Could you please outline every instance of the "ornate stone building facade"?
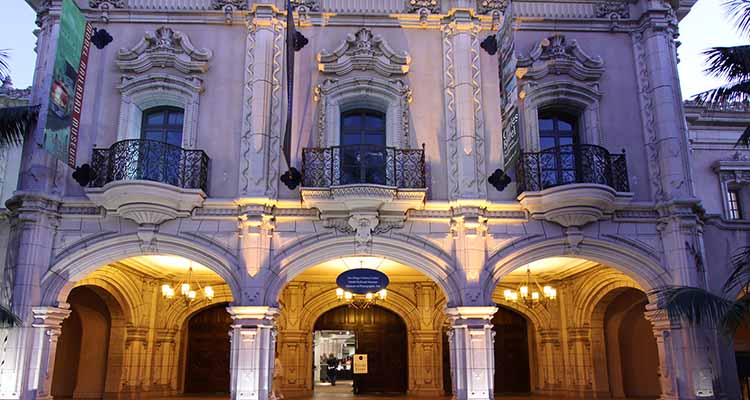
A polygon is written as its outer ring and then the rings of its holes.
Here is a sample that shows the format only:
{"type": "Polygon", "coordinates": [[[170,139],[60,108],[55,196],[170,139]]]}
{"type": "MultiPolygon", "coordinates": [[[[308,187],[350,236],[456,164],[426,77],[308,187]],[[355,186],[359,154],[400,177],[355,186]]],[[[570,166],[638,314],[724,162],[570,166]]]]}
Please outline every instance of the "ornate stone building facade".
{"type": "MultiPolygon", "coordinates": [[[[748,241],[749,163],[743,150],[731,147],[750,116],[745,110],[683,105],[676,68],[677,21],[689,12],[693,1],[296,0],[292,2],[299,30],[310,42],[296,54],[293,93],[288,93],[285,53],[286,6],[278,0],[78,0],[88,20],[113,35],[113,44],[90,53],[77,162],[90,164],[97,175],[86,188],[73,181],[70,170],[37,147],[40,130],[25,144],[17,191],[9,201],[2,301],[21,319],[18,325],[1,329],[0,399],[163,396],[226,391],[234,399],[269,399],[276,350],[284,371],[280,384],[286,395],[310,395],[316,388],[315,331],[355,331],[360,349],[369,346],[370,370],[357,390],[406,392],[435,398],[449,393],[458,399],[488,399],[500,393],[526,393],[575,398],[737,399],[740,395],[734,350],[718,333],[668,318],[656,290],[673,284],[720,290],[728,271],[729,255],[748,241]],[[389,276],[388,298],[358,313],[336,294],[336,275],[357,267],[377,269],[389,276]],[[516,64],[519,134],[509,138],[505,99],[510,91],[501,68],[508,43],[497,31],[510,25],[516,64]],[[294,99],[291,165],[302,170],[302,186],[291,191],[279,180],[286,167],[281,147],[289,97],[294,99]],[[498,34],[501,54],[489,54],[486,38],[498,34]],[[517,162],[506,158],[514,139],[521,146],[517,162]],[[507,187],[495,183],[500,168],[512,178],[507,187]]],[[[48,95],[60,10],[59,0],[29,0],[40,25],[37,66],[30,102],[39,103],[48,95]]]]}

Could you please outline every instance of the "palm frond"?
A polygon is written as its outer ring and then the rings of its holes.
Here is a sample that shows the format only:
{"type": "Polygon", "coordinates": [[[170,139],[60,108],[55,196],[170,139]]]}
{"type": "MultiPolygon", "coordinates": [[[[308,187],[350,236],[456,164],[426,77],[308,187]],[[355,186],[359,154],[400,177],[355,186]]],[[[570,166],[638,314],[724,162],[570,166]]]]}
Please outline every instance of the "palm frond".
{"type": "Polygon", "coordinates": [[[740,32],[741,34],[750,35],[750,0],[726,0],[723,4],[727,13],[734,23],[736,27],[740,32]]]}
{"type": "Polygon", "coordinates": [[[726,318],[729,312],[739,313],[742,310],[734,310],[735,302],[714,294],[704,289],[693,287],[670,287],[657,291],[657,294],[665,298],[664,309],[672,320],[685,320],[697,325],[710,328],[725,328],[726,318]]]}
{"type": "Polygon", "coordinates": [[[724,329],[724,333],[730,336],[733,336],[739,326],[746,326],[750,325],[750,294],[745,294],[744,296],[735,302],[733,304],[727,311],[722,322],[722,328],[724,329]]]}
{"type": "Polygon", "coordinates": [[[735,144],[735,147],[750,147],[750,126],[749,126],[745,128],[743,132],[740,136],[735,144]]]}
{"type": "Polygon", "coordinates": [[[710,103],[725,104],[750,101],[750,79],[737,82],[731,82],[725,85],[706,91],[697,94],[691,99],[698,103],[710,103]]]}
{"type": "Polygon", "coordinates": [[[750,283],[750,246],[745,246],[738,249],[732,257],[731,260],[732,271],[726,281],[723,288],[726,293],[730,293],[739,288],[748,286],[750,283]]]}
{"type": "Polygon", "coordinates": [[[39,106],[18,106],[14,107],[0,108],[0,148],[14,145],[18,145],[23,142],[24,136],[37,119],[39,106]]]}
{"type": "Polygon", "coordinates": [[[750,77],[750,45],[740,45],[742,46],[722,47],[714,47],[702,52],[706,57],[707,66],[704,71],[708,74],[717,78],[727,81],[747,81],[750,77]]]}
{"type": "Polygon", "coordinates": [[[9,62],[8,63],[9,57],[9,51],[6,49],[0,49],[0,81],[2,81],[9,75],[10,71],[9,62]]]}
{"type": "Polygon", "coordinates": [[[0,328],[8,328],[20,325],[20,319],[12,312],[4,306],[0,305],[0,328]]]}

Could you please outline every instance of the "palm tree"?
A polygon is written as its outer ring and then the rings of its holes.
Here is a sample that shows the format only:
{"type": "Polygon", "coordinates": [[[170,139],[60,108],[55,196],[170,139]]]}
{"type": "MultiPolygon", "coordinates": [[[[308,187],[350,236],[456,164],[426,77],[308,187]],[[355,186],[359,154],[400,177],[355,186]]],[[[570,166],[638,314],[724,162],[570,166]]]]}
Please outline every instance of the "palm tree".
{"type": "MultiPolygon", "coordinates": [[[[15,107],[10,107],[0,108],[0,149],[22,144],[25,132],[36,122],[38,111],[38,107],[34,106],[19,106],[15,107]]],[[[0,49],[0,84],[6,81],[9,77],[10,70],[8,61],[9,57],[9,51],[0,49]]]]}
{"type": "MultiPolygon", "coordinates": [[[[750,103],[750,45],[740,45],[728,47],[713,47],[703,52],[706,57],[707,66],[704,71],[709,75],[723,80],[728,83],[716,88],[695,95],[692,100],[702,104],[707,102],[720,104],[741,103],[750,103]]],[[[750,37],[750,0],[726,0],[723,4],[729,17],[735,25],[741,36],[750,37]]],[[[747,126],[735,145],[750,147],[750,126],[747,126]]]]}
{"type": "MultiPolygon", "coordinates": [[[[750,245],[737,250],[731,261],[732,272],[722,288],[722,295],[717,295],[700,288],[688,287],[670,287],[656,292],[664,296],[666,312],[673,318],[686,320],[700,326],[717,328],[727,335],[733,335],[738,327],[745,324],[750,325],[750,245]],[[741,288],[739,299],[733,296],[741,288]]],[[[705,51],[708,65],[704,72],[728,82],[721,86],[698,94],[692,99],[700,103],[711,102],[720,104],[741,103],[750,103],[750,44],[730,47],[715,47],[705,51]]],[[[723,4],[729,17],[735,25],[740,34],[750,38],[750,0],[726,0],[723,4]]],[[[747,126],[737,141],[736,146],[750,147],[750,126],[747,126]]]]}

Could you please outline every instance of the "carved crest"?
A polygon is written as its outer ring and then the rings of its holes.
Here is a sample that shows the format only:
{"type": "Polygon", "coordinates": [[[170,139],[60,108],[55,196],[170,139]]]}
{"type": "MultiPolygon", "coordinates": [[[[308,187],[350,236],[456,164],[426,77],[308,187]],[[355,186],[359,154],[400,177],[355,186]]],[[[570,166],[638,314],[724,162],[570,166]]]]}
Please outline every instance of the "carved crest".
{"type": "Polygon", "coordinates": [[[407,12],[412,13],[418,11],[422,9],[426,9],[433,13],[440,13],[440,2],[437,0],[407,0],[407,12]]]}
{"type": "Polygon", "coordinates": [[[346,39],[338,48],[331,52],[324,50],[318,54],[319,70],[327,74],[344,75],[354,70],[371,70],[383,76],[403,75],[408,72],[411,60],[407,52],[396,53],[385,41],[382,36],[374,34],[369,28],[362,28],[355,33],[347,35],[346,39]]]}
{"type": "Polygon", "coordinates": [[[303,7],[309,11],[319,11],[320,7],[317,0],[291,0],[290,2],[293,10],[297,10],[299,8],[303,7]]]}
{"type": "Polygon", "coordinates": [[[101,8],[126,8],[125,0],[89,0],[89,7],[93,9],[95,8],[99,8],[103,5],[106,6],[101,8]]]}
{"type": "Polygon", "coordinates": [[[232,7],[236,10],[247,10],[247,0],[212,0],[212,8],[215,10],[221,10],[228,6],[232,7]]]}
{"type": "Polygon", "coordinates": [[[121,71],[126,72],[142,73],[154,67],[164,68],[171,67],[188,74],[193,73],[202,73],[208,71],[208,62],[212,56],[212,52],[208,49],[196,49],[192,44],[186,34],[173,30],[169,27],[163,26],[152,32],[146,32],[145,36],[137,45],[130,49],[120,49],[117,56],[117,64],[121,71]]]}
{"type": "Polygon", "coordinates": [[[582,81],[597,81],[604,72],[604,61],[599,57],[591,57],[580,48],[576,40],[567,40],[565,36],[560,34],[556,34],[546,39],[543,39],[533,47],[528,56],[519,56],[518,61],[518,67],[528,69],[523,78],[534,80],[541,79],[550,74],[558,75],[565,74],[582,81]]]}
{"type": "Polygon", "coordinates": [[[624,2],[620,1],[607,1],[607,2],[595,4],[594,7],[595,16],[598,18],[608,18],[613,20],[620,19],[626,19],[630,17],[630,9],[628,4],[624,2]]]}
{"type": "Polygon", "coordinates": [[[480,0],[478,6],[478,10],[480,14],[490,14],[494,12],[504,13],[508,6],[509,0],[480,0]]]}

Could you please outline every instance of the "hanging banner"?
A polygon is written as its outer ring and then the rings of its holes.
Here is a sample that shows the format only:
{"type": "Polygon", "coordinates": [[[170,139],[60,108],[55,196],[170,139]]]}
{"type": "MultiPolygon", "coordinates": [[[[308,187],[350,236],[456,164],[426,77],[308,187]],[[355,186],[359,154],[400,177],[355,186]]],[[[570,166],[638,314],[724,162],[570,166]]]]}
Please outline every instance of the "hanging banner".
{"type": "Polygon", "coordinates": [[[499,72],[501,107],[501,115],[503,126],[502,135],[504,166],[506,172],[514,166],[520,155],[520,130],[518,104],[518,92],[516,72],[517,62],[515,54],[515,49],[512,25],[513,20],[512,13],[512,5],[510,1],[503,15],[502,24],[498,33],[498,42],[500,47],[499,56],[499,72]]]}
{"type": "Polygon", "coordinates": [[[72,0],[63,0],[61,13],[59,34],[53,72],[46,123],[44,129],[44,149],[60,160],[74,168],[76,164],[77,145],[89,50],[93,28],[72,0]]]}

